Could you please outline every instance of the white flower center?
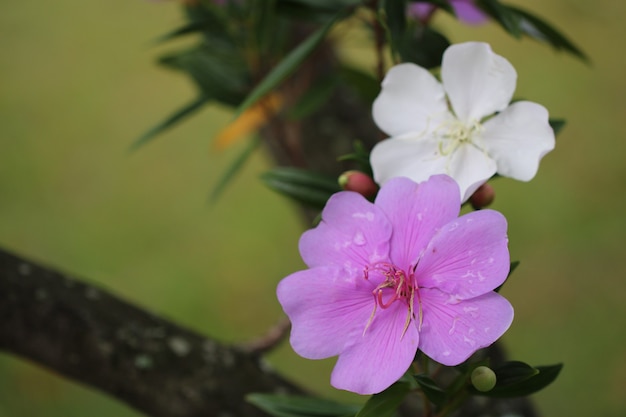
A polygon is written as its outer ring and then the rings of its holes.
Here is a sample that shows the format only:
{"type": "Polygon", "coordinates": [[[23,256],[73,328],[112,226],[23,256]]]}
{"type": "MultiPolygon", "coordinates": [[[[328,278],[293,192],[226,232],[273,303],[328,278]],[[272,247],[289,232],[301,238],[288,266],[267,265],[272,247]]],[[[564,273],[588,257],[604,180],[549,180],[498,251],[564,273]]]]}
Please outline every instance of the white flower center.
{"type": "Polygon", "coordinates": [[[483,130],[482,124],[478,121],[463,122],[455,118],[444,122],[435,130],[438,140],[438,147],[439,153],[443,156],[451,156],[461,145],[471,145],[483,150],[479,143],[480,136],[483,130]]]}

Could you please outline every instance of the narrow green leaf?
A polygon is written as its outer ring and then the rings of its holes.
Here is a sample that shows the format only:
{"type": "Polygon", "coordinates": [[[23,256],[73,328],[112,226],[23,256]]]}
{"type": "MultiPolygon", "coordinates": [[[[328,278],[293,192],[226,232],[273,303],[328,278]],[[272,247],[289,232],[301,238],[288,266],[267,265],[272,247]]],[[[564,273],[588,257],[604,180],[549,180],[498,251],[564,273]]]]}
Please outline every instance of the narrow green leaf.
{"type": "Polygon", "coordinates": [[[253,393],[246,396],[246,400],[269,414],[278,417],[336,417],[354,415],[360,407],[351,405],[341,404],[333,401],[310,397],[253,393]]]}
{"type": "Polygon", "coordinates": [[[271,189],[304,204],[320,209],[324,207],[328,199],[334,193],[341,190],[335,178],[300,169],[289,167],[280,167],[269,171],[261,175],[261,180],[271,189]]]}
{"type": "Polygon", "coordinates": [[[226,187],[226,186],[230,184],[235,177],[241,170],[261,141],[257,136],[249,142],[249,143],[233,161],[214,186],[209,198],[209,203],[215,203],[226,187]]]}
{"type": "Polygon", "coordinates": [[[156,136],[197,111],[211,100],[205,96],[199,96],[197,99],[177,111],[160,123],[150,129],[130,145],[130,151],[133,151],[146,144],[156,136]]]}
{"type": "Polygon", "coordinates": [[[160,63],[166,67],[184,72],[194,80],[202,94],[227,105],[234,106],[241,102],[248,88],[250,75],[244,61],[239,51],[227,45],[212,45],[202,44],[189,49],[159,58],[160,63]]]}
{"type": "Polygon", "coordinates": [[[192,21],[179,28],[178,28],[159,37],[153,42],[160,43],[185,35],[199,32],[205,29],[207,23],[203,21],[192,21]]]}
{"type": "Polygon", "coordinates": [[[384,3],[384,7],[388,29],[390,33],[392,42],[393,42],[396,50],[400,50],[400,44],[406,31],[407,20],[406,18],[407,0],[386,0],[384,3]]]}
{"type": "Polygon", "coordinates": [[[440,67],[444,51],[451,45],[448,39],[440,33],[428,26],[417,26],[411,31],[406,31],[404,42],[400,47],[399,52],[404,62],[412,62],[425,68],[430,69],[440,67]]]}
{"type": "Polygon", "coordinates": [[[373,174],[369,158],[370,153],[365,147],[361,141],[355,141],[353,145],[354,152],[339,157],[337,161],[352,161],[358,164],[359,170],[371,176],[374,175],[373,174]]]}
{"type": "Polygon", "coordinates": [[[540,373],[537,369],[521,361],[509,361],[493,369],[496,374],[499,385],[510,385],[524,381],[540,373]]]}
{"type": "Polygon", "coordinates": [[[360,0],[277,0],[278,5],[280,6],[284,4],[291,4],[309,7],[314,10],[327,10],[335,12],[347,7],[354,6],[362,2],[360,0]]]}
{"type": "Polygon", "coordinates": [[[477,5],[503,27],[503,29],[515,37],[520,38],[523,33],[520,24],[520,19],[519,15],[512,12],[508,7],[503,5],[497,0],[476,0],[477,5]]]}
{"type": "Polygon", "coordinates": [[[252,91],[239,106],[234,117],[238,116],[277,86],[287,77],[297,69],[297,68],[312,51],[319,45],[333,25],[339,19],[341,14],[337,14],[334,18],[330,20],[327,24],[320,28],[294,49],[275,67],[266,76],[252,91]]]}
{"type": "Polygon", "coordinates": [[[517,7],[511,6],[507,6],[508,9],[519,17],[521,23],[520,28],[525,34],[535,39],[546,42],[558,50],[564,50],[576,56],[585,62],[589,62],[587,55],[565,36],[550,24],[537,16],[517,7]]]}
{"type": "Polygon", "coordinates": [[[494,370],[498,379],[496,387],[490,391],[482,392],[470,388],[472,394],[485,396],[502,398],[507,397],[518,397],[530,395],[544,388],[555,380],[559,374],[563,365],[561,364],[546,366],[531,367],[527,365],[523,366],[521,362],[515,362],[514,365],[506,364],[502,367],[494,370]]]}
{"type": "Polygon", "coordinates": [[[442,406],[446,402],[447,398],[447,392],[438,386],[434,380],[430,376],[423,374],[415,375],[415,379],[424,394],[431,402],[437,406],[442,406]]]}
{"type": "Polygon", "coordinates": [[[397,409],[403,401],[406,396],[410,391],[410,385],[405,382],[397,382],[381,393],[373,395],[356,415],[356,417],[390,417],[394,415],[397,409]]]}
{"type": "Polygon", "coordinates": [[[553,118],[549,119],[549,123],[553,130],[556,136],[557,135],[558,135],[563,128],[565,127],[566,123],[567,123],[565,119],[551,119],[553,118]]]}

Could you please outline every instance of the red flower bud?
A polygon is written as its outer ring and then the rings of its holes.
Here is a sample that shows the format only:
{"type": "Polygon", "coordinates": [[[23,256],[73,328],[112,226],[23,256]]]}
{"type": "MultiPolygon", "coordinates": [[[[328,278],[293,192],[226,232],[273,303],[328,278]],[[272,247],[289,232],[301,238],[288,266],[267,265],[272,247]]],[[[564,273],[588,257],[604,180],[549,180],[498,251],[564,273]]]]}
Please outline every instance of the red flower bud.
{"type": "Polygon", "coordinates": [[[495,197],[495,191],[493,187],[489,184],[485,183],[478,188],[470,198],[469,201],[473,208],[477,210],[484,208],[490,205],[494,201],[495,197]]]}
{"type": "Polygon", "coordinates": [[[347,171],[340,176],[338,181],[340,186],[345,190],[357,192],[367,198],[375,195],[378,190],[378,186],[370,176],[362,172],[352,170],[354,171],[347,171]]]}

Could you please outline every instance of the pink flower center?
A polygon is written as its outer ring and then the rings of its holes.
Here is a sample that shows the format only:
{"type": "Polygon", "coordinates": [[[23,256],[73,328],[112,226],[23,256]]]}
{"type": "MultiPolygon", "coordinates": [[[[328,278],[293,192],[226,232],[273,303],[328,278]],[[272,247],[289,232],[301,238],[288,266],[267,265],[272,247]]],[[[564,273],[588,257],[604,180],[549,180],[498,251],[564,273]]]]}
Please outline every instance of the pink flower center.
{"type": "Polygon", "coordinates": [[[414,301],[417,294],[418,306],[419,328],[421,331],[422,317],[422,313],[421,302],[419,294],[419,288],[414,277],[414,273],[415,267],[411,267],[409,274],[392,264],[388,263],[378,263],[371,266],[366,267],[364,271],[364,278],[369,281],[369,274],[373,272],[381,274],[385,279],[372,291],[374,298],[374,308],[365,328],[364,333],[373,321],[377,308],[387,309],[396,301],[404,302],[408,308],[407,316],[401,337],[403,337],[410,324],[411,320],[415,319],[414,306],[414,301]]]}

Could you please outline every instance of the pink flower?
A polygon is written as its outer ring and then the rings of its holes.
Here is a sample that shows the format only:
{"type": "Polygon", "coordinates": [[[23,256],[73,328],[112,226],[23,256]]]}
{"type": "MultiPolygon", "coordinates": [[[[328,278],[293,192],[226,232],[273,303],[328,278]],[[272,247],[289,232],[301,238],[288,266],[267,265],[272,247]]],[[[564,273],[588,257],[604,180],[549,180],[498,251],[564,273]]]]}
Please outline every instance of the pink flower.
{"type": "Polygon", "coordinates": [[[418,349],[436,361],[449,366],[460,364],[477,350],[493,343],[506,331],[512,322],[513,310],[509,302],[493,290],[505,281],[509,268],[505,217],[492,210],[476,211],[458,218],[460,203],[458,184],[448,176],[439,175],[419,184],[401,177],[389,180],[380,191],[373,204],[357,193],[346,191],[337,193],[330,198],[322,214],[322,223],[302,235],[299,247],[303,260],[309,268],[290,275],[279,283],[277,291],[278,299],[292,323],[290,342],[294,350],[304,358],[315,359],[339,356],[331,377],[333,387],[363,394],[380,393],[400,378],[412,363],[418,349]]]}
{"type": "MultiPolygon", "coordinates": [[[[479,8],[475,4],[474,0],[450,0],[450,4],[455,14],[460,21],[472,25],[479,25],[487,22],[488,18],[486,14],[479,8]]],[[[428,22],[437,8],[434,4],[425,2],[415,2],[410,5],[408,9],[408,14],[424,23],[428,22]]]]}

